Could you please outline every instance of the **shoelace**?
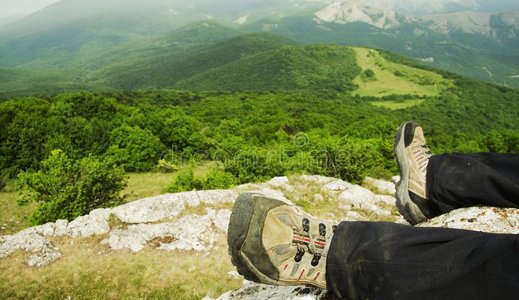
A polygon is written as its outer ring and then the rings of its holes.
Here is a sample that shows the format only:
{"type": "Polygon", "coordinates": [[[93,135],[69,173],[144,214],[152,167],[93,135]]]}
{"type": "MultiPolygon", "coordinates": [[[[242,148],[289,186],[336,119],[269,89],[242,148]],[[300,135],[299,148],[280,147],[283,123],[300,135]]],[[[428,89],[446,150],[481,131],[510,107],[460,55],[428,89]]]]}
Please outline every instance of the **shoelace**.
{"type": "MultiPolygon", "coordinates": [[[[329,247],[329,243],[326,238],[327,229],[325,224],[321,223],[319,225],[319,231],[318,235],[310,233],[310,223],[309,219],[305,218],[302,221],[302,232],[300,228],[294,228],[294,242],[298,250],[294,258],[295,262],[300,262],[305,253],[313,254],[313,258],[311,262],[312,266],[317,266],[322,256],[326,256],[329,247]]],[[[336,227],[334,224],[332,229],[334,232],[336,227]]]]}

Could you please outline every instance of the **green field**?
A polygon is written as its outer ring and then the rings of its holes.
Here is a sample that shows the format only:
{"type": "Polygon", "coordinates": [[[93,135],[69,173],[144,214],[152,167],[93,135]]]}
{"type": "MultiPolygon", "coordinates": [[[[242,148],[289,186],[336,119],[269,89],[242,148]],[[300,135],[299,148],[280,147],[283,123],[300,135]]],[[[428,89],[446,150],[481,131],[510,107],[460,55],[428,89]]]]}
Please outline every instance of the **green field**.
{"type": "MultiPolygon", "coordinates": [[[[357,64],[362,68],[363,72],[361,75],[354,79],[354,83],[358,85],[359,89],[354,92],[355,95],[363,96],[380,97],[395,95],[413,95],[419,97],[429,97],[438,96],[442,90],[452,85],[452,83],[444,78],[439,74],[429,71],[419,69],[404,65],[391,62],[383,58],[379,52],[373,49],[361,48],[354,48],[357,58],[357,64]],[[363,74],[367,70],[371,70],[375,75],[371,77],[367,77],[363,74]]],[[[417,101],[411,101],[407,107],[419,104],[417,101]]]]}
{"type": "Polygon", "coordinates": [[[399,110],[409,108],[418,105],[422,104],[422,103],[427,100],[421,99],[410,99],[412,100],[392,101],[387,100],[383,101],[376,101],[370,102],[371,104],[379,107],[383,107],[392,110],[399,110]]]}

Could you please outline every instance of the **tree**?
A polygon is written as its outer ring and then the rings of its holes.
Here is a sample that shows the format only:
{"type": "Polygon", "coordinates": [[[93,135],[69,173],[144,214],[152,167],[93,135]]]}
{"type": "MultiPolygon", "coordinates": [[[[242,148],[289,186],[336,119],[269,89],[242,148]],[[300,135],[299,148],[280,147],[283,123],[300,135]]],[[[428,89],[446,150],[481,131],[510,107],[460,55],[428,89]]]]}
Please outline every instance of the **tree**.
{"type": "Polygon", "coordinates": [[[17,187],[20,192],[19,204],[24,205],[33,202],[40,204],[30,218],[30,222],[35,225],[62,219],[72,220],[79,216],[87,214],[92,210],[97,208],[114,206],[122,203],[121,191],[126,185],[126,178],[122,169],[108,164],[92,156],[85,157],[77,161],[70,158],[61,150],[54,150],[46,160],[42,161],[40,169],[36,172],[26,171],[20,173],[17,187]]]}
{"type": "Polygon", "coordinates": [[[165,149],[164,145],[160,142],[159,138],[154,135],[150,131],[144,130],[137,126],[132,126],[124,125],[113,130],[111,136],[111,145],[106,154],[107,156],[127,171],[134,172],[141,172],[150,170],[156,165],[158,160],[165,149]]]}

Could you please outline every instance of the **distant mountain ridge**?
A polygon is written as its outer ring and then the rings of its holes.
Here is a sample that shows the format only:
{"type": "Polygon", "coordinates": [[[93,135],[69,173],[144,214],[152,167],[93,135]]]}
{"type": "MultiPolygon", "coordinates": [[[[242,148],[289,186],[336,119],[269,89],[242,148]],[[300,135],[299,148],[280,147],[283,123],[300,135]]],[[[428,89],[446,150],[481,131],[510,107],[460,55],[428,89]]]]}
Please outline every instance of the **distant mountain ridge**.
{"type": "MultiPolygon", "coordinates": [[[[368,1],[290,0],[246,1],[227,0],[218,2],[203,0],[188,1],[184,0],[94,0],[87,3],[79,0],[62,0],[28,17],[6,26],[0,27],[0,68],[16,70],[15,74],[28,74],[20,80],[3,83],[11,88],[20,87],[31,82],[31,77],[37,73],[38,83],[45,77],[45,69],[55,79],[60,72],[66,74],[67,87],[81,85],[89,87],[109,81],[117,86],[129,88],[165,72],[154,71],[166,66],[186,67],[186,64],[175,64],[182,52],[193,51],[194,47],[203,48],[244,33],[267,32],[304,44],[331,44],[372,47],[389,50],[434,66],[491,82],[519,88],[519,53],[519,12],[492,13],[468,11],[422,16],[402,14],[403,1],[368,1]],[[117,74],[127,74],[136,81],[127,81],[127,77],[117,74]]],[[[455,3],[458,8],[472,7],[477,8],[485,1],[473,0],[433,0],[416,2],[433,11],[448,11],[449,5],[455,3]]],[[[170,83],[158,85],[171,87],[172,78],[163,80],[170,83]]],[[[495,1],[495,8],[506,1],[495,1]]],[[[42,80],[51,83],[57,80],[42,80]]]]}
{"type": "Polygon", "coordinates": [[[436,67],[442,68],[483,80],[515,87],[519,87],[519,81],[516,76],[519,65],[519,11],[514,11],[496,14],[468,11],[418,17],[404,15],[394,11],[368,6],[364,2],[350,0],[333,3],[311,14],[294,16],[277,21],[273,20],[251,25],[252,30],[266,30],[305,43],[332,43],[355,46],[365,46],[385,49],[423,61],[436,67]]]}
{"type": "Polygon", "coordinates": [[[448,34],[452,31],[460,30],[465,33],[481,34],[487,36],[495,36],[497,30],[502,30],[504,25],[508,27],[508,38],[513,39],[519,38],[517,34],[519,27],[519,10],[497,14],[472,11],[464,11],[442,14],[431,15],[420,17],[412,17],[403,15],[392,10],[382,9],[366,5],[358,0],[346,0],[348,1],[336,2],[316,12],[315,15],[317,23],[330,23],[345,24],[359,22],[371,25],[380,29],[391,29],[408,24],[416,23],[416,27],[422,24],[439,33],[448,34]]]}

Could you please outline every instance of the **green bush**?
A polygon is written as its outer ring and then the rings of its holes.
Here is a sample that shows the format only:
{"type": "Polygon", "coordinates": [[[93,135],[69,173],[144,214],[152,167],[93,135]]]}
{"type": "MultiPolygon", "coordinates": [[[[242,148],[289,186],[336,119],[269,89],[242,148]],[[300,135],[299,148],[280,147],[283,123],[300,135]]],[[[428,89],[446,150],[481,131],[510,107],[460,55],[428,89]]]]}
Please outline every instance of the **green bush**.
{"type": "Polygon", "coordinates": [[[209,171],[205,179],[202,184],[203,189],[225,189],[230,188],[238,184],[238,179],[230,173],[215,167],[212,167],[209,171]]]}
{"type": "Polygon", "coordinates": [[[102,207],[110,207],[122,203],[121,191],[126,185],[126,178],[122,169],[106,163],[92,156],[86,157],[77,161],[70,158],[61,150],[54,150],[46,160],[42,161],[40,169],[36,172],[26,171],[20,173],[17,187],[20,192],[19,204],[23,205],[32,202],[38,202],[37,210],[30,216],[30,222],[35,225],[62,219],[72,220],[79,216],[87,214],[94,209],[102,207]]]}
{"type": "Polygon", "coordinates": [[[374,71],[370,69],[365,69],[361,74],[361,78],[365,81],[371,81],[376,80],[376,75],[374,71]]]}
{"type": "Polygon", "coordinates": [[[188,167],[176,173],[171,183],[166,187],[165,192],[174,193],[179,192],[196,190],[225,189],[233,187],[239,183],[238,179],[231,174],[217,167],[213,167],[210,169],[205,177],[198,177],[194,175],[193,167],[188,167]]]}
{"type": "Polygon", "coordinates": [[[122,125],[121,127],[114,129],[111,135],[111,141],[112,145],[109,148],[106,155],[112,160],[129,172],[139,172],[148,171],[155,167],[160,155],[165,148],[158,138],[152,133],[137,126],[122,125]]]}
{"type": "Polygon", "coordinates": [[[194,172],[192,167],[188,167],[188,168],[178,171],[175,175],[171,183],[166,187],[164,191],[170,193],[174,193],[186,191],[198,190],[202,188],[202,181],[194,176],[194,172]]]}

